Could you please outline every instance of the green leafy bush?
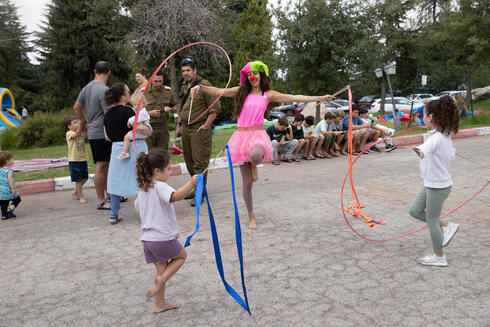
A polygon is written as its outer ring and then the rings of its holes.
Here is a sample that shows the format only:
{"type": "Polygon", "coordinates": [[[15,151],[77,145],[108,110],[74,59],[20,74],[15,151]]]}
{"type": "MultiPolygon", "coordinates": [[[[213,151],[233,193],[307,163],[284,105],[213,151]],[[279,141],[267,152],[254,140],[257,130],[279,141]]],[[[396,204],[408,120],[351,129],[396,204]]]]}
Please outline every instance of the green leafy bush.
{"type": "Polygon", "coordinates": [[[0,135],[0,145],[2,150],[4,151],[8,151],[12,149],[14,149],[18,147],[18,142],[17,129],[8,129],[0,135]]]}
{"type": "Polygon", "coordinates": [[[54,113],[32,113],[27,120],[24,121],[20,127],[11,129],[3,133],[0,138],[0,143],[3,150],[12,149],[23,149],[35,147],[43,147],[51,145],[59,145],[65,142],[65,132],[62,122],[64,115],[69,114],[73,114],[72,110],[65,109],[54,113]]]}

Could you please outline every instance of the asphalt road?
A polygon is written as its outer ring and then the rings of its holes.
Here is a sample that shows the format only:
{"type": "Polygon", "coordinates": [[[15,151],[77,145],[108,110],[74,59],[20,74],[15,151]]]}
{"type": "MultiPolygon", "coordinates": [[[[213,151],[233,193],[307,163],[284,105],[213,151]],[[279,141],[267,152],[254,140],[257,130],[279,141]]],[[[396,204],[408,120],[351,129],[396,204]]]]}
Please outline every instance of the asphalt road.
{"type": "MultiPolygon", "coordinates": [[[[140,241],[140,224],[131,200],[121,208],[122,223],[113,226],[108,223],[108,212],[95,210],[95,190],[86,190],[88,204],[81,205],[66,191],[24,196],[15,219],[0,222],[0,326],[358,326],[490,326],[490,222],[489,217],[490,187],[451,216],[450,220],[461,224],[460,230],[446,250],[449,266],[444,268],[422,266],[416,263],[417,258],[432,251],[427,229],[394,241],[379,243],[364,241],[349,230],[341,213],[340,188],[348,163],[344,157],[275,166],[267,164],[259,169],[260,179],[254,185],[255,208],[259,231],[249,231],[240,185],[239,170],[235,170],[243,239],[245,275],[252,316],[248,315],[225,291],[216,268],[206,207],[201,212],[201,228],[188,251],[188,261],[167,284],[166,296],[169,301],[180,304],[182,308],[157,315],[152,313],[152,303],[144,297],[153,280],[154,267],[145,264],[140,241]]],[[[408,207],[422,185],[415,156],[405,146],[390,153],[370,154],[360,159],[354,170],[354,179],[359,199],[366,204],[365,214],[389,222],[374,231],[363,225],[361,220],[349,218],[355,228],[364,235],[376,238],[390,237],[421,227],[420,223],[408,215],[408,207]]],[[[229,172],[224,169],[210,172],[208,190],[218,229],[227,281],[241,294],[239,268],[235,246],[233,212],[229,172]]],[[[453,191],[445,203],[444,212],[450,210],[472,195],[490,179],[490,171],[458,157],[452,165],[453,191]]],[[[490,167],[490,135],[456,140],[454,145],[460,153],[490,167]]],[[[175,204],[182,241],[194,230],[195,214],[187,200],[175,204]]],[[[176,188],[187,180],[187,176],[170,177],[169,183],[176,188]]],[[[349,204],[350,192],[347,188],[343,199],[349,204]]]]}

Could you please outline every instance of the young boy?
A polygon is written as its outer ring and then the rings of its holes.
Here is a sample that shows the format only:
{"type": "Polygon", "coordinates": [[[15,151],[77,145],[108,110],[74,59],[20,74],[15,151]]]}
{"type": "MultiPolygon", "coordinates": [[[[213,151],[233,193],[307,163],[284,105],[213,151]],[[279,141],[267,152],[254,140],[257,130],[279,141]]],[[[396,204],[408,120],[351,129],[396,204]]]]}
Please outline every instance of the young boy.
{"type": "Polygon", "coordinates": [[[322,157],[331,158],[338,155],[333,152],[334,143],[336,136],[342,133],[334,130],[334,126],[333,122],[336,117],[334,113],[330,112],[326,112],[324,116],[324,120],[320,121],[317,125],[315,129],[315,135],[323,135],[324,139],[322,146],[318,146],[317,152],[317,156],[322,157]],[[322,152],[320,156],[320,149],[322,149],[322,152]]]}
{"type": "MultiPolygon", "coordinates": [[[[141,100],[141,107],[138,116],[138,120],[137,124],[145,124],[152,132],[152,128],[150,124],[150,117],[146,109],[146,101],[144,97],[141,100]]],[[[127,159],[131,157],[128,152],[130,147],[130,143],[133,139],[133,132],[131,129],[124,137],[124,143],[123,148],[121,152],[117,157],[117,159],[127,159]]],[[[149,136],[140,132],[136,131],[135,139],[145,139],[149,136]]],[[[129,118],[127,127],[132,128],[134,125],[135,116],[129,118]]]]}
{"type": "MultiPolygon", "coordinates": [[[[367,139],[368,134],[367,134],[361,130],[365,129],[365,131],[371,127],[371,124],[365,123],[359,116],[360,111],[357,107],[353,105],[352,110],[352,144],[354,148],[353,150],[353,154],[357,154],[361,151],[363,146],[367,139]]],[[[350,118],[347,114],[342,120],[343,131],[348,131],[350,118]]],[[[345,142],[344,146],[342,147],[342,151],[346,152],[348,146],[348,142],[345,142]]],[[[369,152],[365,152],[366,155],[369,152]]]]}
{"type": "Polygon", "coordinates": [[[306,152],[308,148],[309,145],[308,140],[305,139],[303,129],[303,124],[305,120],[305,116],[301,114],[297,114],[294,121],[291,125],[293,136],[294,139],[298,140],[298,144],[293,154],[293,161],[298,162],[300,161],[301,156],[299,156],[299,152],[304,148],[303,153],[305,154],[304,157],[306,156],[306,152]]]}
{"type": "MultiPolygon", "coordinates": [[[[371,125],[369,132],[370,133],[367,139],[368,140],[372,140],[370,141],[375,142],[377,141],[379,137],[384,137],[390,135],[385,130],[380,127],[375,125],[375,120],[370,118],[368,112],[360,111],[359,116],[365,123],[370,123],[371,125]]],[[[388,139],[384,140],[384,141],[386,149],[386,152],[390,152],[398,147],[390,144],[389,145],[388,139]]],[[[369,149],[370,152],[379,153],[381,152],[378,147],[375,145],[369,149]]]]}
{"type": "Polygon", "coordinates": [[[85,146],[84,138],[82,135],[83,124],[74,116],[65,116],[63,121],[64,125],[68,130],[66,133],[66,139],[68,146],[68,156],[71,181],[76,183],[75,189],[71,194],[78,199],[83,205],[87,202],[83,195],[82,190],[83,185],[85,184],[88,178],[88,163],[87,165],[88,155],[85,146]]]}
{"type": "Polygon", "coordinates": [[[341,132],[341,134],[337,135],[335,140],[334,145],[335,154],[337,154],[337,156],[342,155],[347,155],[346,151],[342,151],[342,142],[347,142],[347,132],[343,131],[342,123],[342,119],[346,116],[343,110],[337,110],[335,113],[335,118],[333,122],[335,131],[341,132]]]}
{"type": "Polygon", "coordinates": [[[304,122],[303,123],[303,131],[304,137],[308,145],[309,146],[305,146],[304,157],[304,159],[309,160],[316,160],[316,158],[312,153],[315,146],[319,140],[317,136],[313,133],[314,117],[310,115],[306,117],[304,122]]]}
{"type": "Polygon", "coordinates": [[[272,164],[279,165],[281,158],[282,153],[284,157],[283,161],[291,163],[292,162],[291,157],[298,144],[297,140],[293,138],[292,129],[286,117],[283,117],[274,125],[268,127],[266,132],[269,136],[274,150],[273,155],[273,160],[272,164]],[[285,135],[286,141],[282,141],[283,136],[285,135]]]}

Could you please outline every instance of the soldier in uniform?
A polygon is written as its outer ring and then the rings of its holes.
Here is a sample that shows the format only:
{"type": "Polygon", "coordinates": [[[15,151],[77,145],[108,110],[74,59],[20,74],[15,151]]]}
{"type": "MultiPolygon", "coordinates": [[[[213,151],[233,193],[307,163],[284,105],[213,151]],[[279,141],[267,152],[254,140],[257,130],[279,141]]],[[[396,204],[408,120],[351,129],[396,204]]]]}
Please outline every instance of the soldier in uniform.
{"type": "Polygon", "coordinates": [[[150,117],[150,123],[153,129],[152,135],[146,139],[147,143],[149,149],[160,147],[167,150],[169,145],[169,127],[168,129],[169,112],[177,112],[178,108],[171,88],[163,85],[163,75],[161,71],[158,71],[151,83],[151,85],[144,94],[147,104],[147,110],[150,117]]]}
{"type": "MultiPolygon", "coordinates": [[[[185,162],[188,170],[191,176],[201,173],[206,169],[210,161],[212,146],[212,131],[211,126],[220,108],[219,101],[207,112],[199,118],[198,117],[218,98],[202,92],[197,93],[192,100],[192,110],[190,106],[191,102],[191,98],[189,94],[192,87],[200,84],[205,85],[212,86],[207,80],[200,78],[197,74],[197,69],[195,63],[190,59],[184,59],[181,64],[182,75],[184,80],[181,89],[182,98],[176,130],[176,135],[182,134],[182,140],[185,162]],[[188,124],[196,119],[192,124],[188,124]]],[[[194,198],[196,193],[192,192],[185,199],[194,198]]],[[[193,199],[191,205],[194,206],[195,204],[193,199]]]]}

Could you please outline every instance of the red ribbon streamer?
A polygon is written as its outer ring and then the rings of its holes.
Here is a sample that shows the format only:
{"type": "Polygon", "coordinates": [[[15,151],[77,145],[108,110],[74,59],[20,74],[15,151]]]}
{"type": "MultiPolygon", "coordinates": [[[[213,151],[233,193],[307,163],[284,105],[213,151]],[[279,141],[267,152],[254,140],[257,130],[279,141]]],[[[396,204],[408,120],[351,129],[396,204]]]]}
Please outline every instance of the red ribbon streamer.
{"type": "MultiPolygon", "coordinates": [[[[426,225],[411,231],[391,238],[383,239],[375,239],[363,236],[350,224],[345,213],[343,199],[343,193],[345,184],[348,176],[350,181],[353,200],[354,204],[352,206],[355,212],[363,206],[359,201],[356,194],[352,176],[353,167],[356,162],[362,155],[365,152],[371,147],[391,137],[390,135],[366,146],[356,157],[352,162],[352,99],[350,87],[348,89],[350,110],[349,108],[350,119],[349,120],[348,141],[350,145],[349,164],[349,168],[344,177],[341,189],[341,201],[342,213],[347,224],[352,231],[358,236],[366,240],[376,242],[384,242],[394,240],[417,232],[427,227],[426,225]]],[[[441,219],[446,217],[466,204],[474,198],[486,188],[490,184],[490,180],[472,196],[450,211],[440,217],[441,219]]],[[[425,128],[423,127],[417,126],[411,128],[396,132],[392,136],[396,135],[420,128],[425,128]]],[[[384,224],[387,222],[373,220],[374,223],[384,224]]]]}

